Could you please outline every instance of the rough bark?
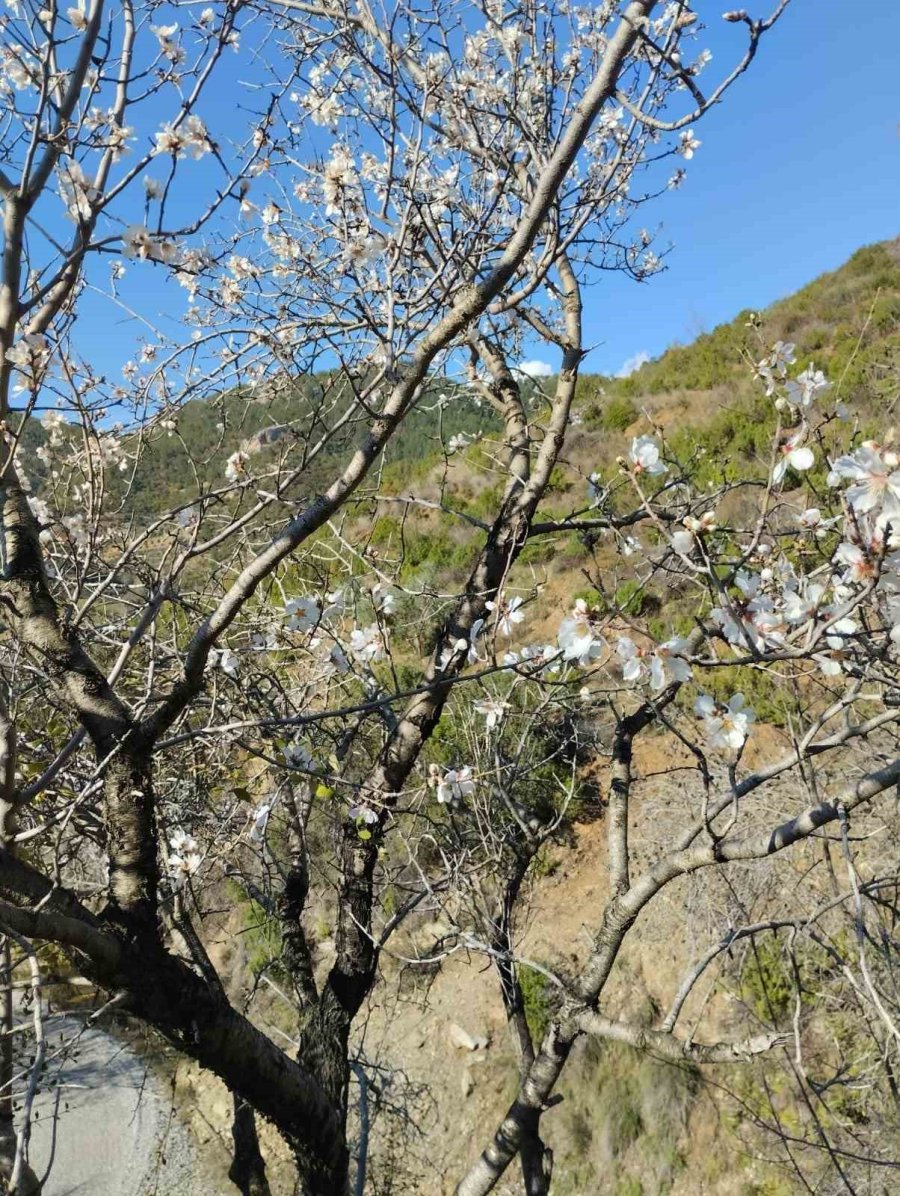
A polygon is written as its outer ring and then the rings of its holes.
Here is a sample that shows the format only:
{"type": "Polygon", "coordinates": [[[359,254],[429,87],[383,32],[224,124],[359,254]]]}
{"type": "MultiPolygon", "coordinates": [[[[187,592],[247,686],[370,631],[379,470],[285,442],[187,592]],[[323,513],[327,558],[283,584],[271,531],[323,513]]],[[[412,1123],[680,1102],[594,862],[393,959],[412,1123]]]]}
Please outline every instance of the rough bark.
{"type": "MultiPolygon", "coordinates": [[[[491,944],[498,973],[511,1041],[519,1063],[520,1080],[525,1078],[534,1062],[534,1044],[527,1019],[524,1000],[517,969],[512,960],[513,948],[513,916],[521,887],[534,853],[525,851],[517,858],[514,870],[505,888],[501,913],[491,944]]],[[[519,1151],[525,1196],[547,1196],[552,1172],[552,1153],[540,1137],[540,1110],[534,1110],[522,1129],[522,1140],[519,1151]]]]}

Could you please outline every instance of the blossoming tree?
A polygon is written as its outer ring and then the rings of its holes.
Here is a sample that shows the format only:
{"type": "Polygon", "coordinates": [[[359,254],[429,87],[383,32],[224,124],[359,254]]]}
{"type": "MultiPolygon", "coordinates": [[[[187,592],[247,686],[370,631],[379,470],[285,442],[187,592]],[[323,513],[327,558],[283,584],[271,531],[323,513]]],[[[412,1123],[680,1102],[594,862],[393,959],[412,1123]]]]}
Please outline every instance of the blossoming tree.
{"type": "MultiPolygon", "coordinates": [[[[574,1043],[585,1034],[613,1038],[671,1057],[715,1064],[772,1050],[778,1036],[703,1043],[679,1031],[692,989],[723,945],[697,954],[665,1017],[648,1029],[602,1000],[626,935],[660,890],[686,876],[770,857],[850,819],[900,779],[880,737],[896,720],[898,463],[890,447],[860,440],[813,364],[797,374],[790,344],[768,348],[756,371],[772,402],[773,454],[759,477],[697,484],[696,461],[677,459],[657,432],[639,434],[613,473],[586,477],[584,504],[568,513],[546,510],[554,472],[563,460],[582,357],[582,294],[609,268],[647,279],[661,264],[635,216],[680,180],[700,145],[693,126],[745,70],[786,3],[764,18],[725,13],[745,39],[730,70],[709,87],[698,18],[688,2],[514,7],[499,0],[377,12],[365,3],[218,3],[206,8],[94,1],[62,11],[19,3],[4,16],[4,245],[0,319],[0,398],[3,404],[3,846],[0,867],[8,971],[34,941],[60,944],[80,971],[226,1083],[234,1098],[234,1181],[244,1193],[268,1191],[254,1114],[273,1122],[292,1151],[299,1192],[363,1191],[368,1143],[351,1121],[350,1076],[365,1063],[355,1025],[399,929],[421,909],[451,917],[439,951],[476,950],[491,960],[520,1063],[519,1093],[458,1191],[487,1193],[518,1156],[526,1192],[548,1191],[550,1162],[540,1122],[574,1043]],[[546,743],[537,731],[566,722],[579,742],[599,720],[612,729],[607,813],[610,897],[576,975],[551,977],[560,997],[542,1041],[526,1023],[516,934],[522,888],[569,815],[579,782],[572,738],[546,743]],[[230,1002],[203,933],[214,893],[233,882],[278,924],[283,995],[293,1010],[294,1042],[287,1051],[230,1002]],[[531,546],[566,536],[605,546],[623,580],[692,594],[697,617],[661,636],[629,614],[598,567],[584,596],[535,644],[528,632],[542,606],[542,581],[524,571],[531,546]],[[631,772],[635,739],[655,728],[674,734],[692,757],[697,785],[650,864],[635,867],[631,772]],[[435,498],[390,490],[391,448],[426,415],[445,480],[472,449],[494,485],[477,513],[457,507],[449,484],[435,498]],[[755,711],[714,680],[736,666],[780,677],[799,694],[792,748],[757,768],[741,765],[755,711]],[[372,532],[383,510],[427,511],[465,533],[466,563],[452,589],[409,572],[403,532],[382,552],[372,532]],[[146,322],[116,384],[93,369],[76,320],[96,290],[146,322]],[[205,98],[245,55],[252,64],[247,129],[205,98]],[[334,961],[318,968],[306,910],[312,887],[329,889],[334,961]],[[170,279],[185,307],[175,334],[140,304],[148,277],[170,279]],[[807,801],[777,818],[750,798],[783,774],[796,774],[807,801]],[[544,390],[515,367],[536,342],[559,363],[544,390]],[[824,797],[816,760],[840,758],[844,787],[824,797]],[[460,410],[484,412],[480,438],[457,422],[460,410]],[[147,481],[161,453],[179,475],[147,481]],[[816,504],[794,501],[811,476],[816,504]],[[864,739],[868,769],[851,752],[864,739]]],[[[12,1187],[27,1182],[28,1113],[13,1127],[14,1060],[7,1054],[5,1123],[12,1187]]],[[[873,964],[859,956],[859,999],[873,1008],[874,1036],[896,1034],[873,964]]]]}

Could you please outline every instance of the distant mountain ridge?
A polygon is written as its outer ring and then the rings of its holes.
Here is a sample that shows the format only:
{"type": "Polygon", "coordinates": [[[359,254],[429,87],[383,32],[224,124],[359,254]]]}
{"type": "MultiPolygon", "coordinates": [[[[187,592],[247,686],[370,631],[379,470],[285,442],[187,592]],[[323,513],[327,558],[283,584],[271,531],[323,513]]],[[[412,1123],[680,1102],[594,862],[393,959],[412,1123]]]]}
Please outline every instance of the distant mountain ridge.
{"type": "MultiPolygon", "coordinates": [[[[743,409],[750,419],[762,395],[752,367],[777,340],[795,344],[797,374],[813,359],[857,416],[889,423],[897,400],[900,375],[900,242],[899,238],[860,248],[846,263],[758,313],[746,310],[685,346],[675,345],[624,379],[583,372],[579,378],[573,412],[573,447],[584,454],[586,440],[601,432],[597,464],[618,447],[609,434],[624,433],[644,415],[674,409],[683,432],[715,446],[734,438],[734,450],[756,451],[753,430],[736,426],[733,411],[743,409]]],[[[270,384],[262,401],[246,388],[185,403],[175,416],[177,435],[161,430],[144,441],[135,473],[109,470],[108,493],[114,497],[130,485],[127,507],[140,521],[224,485],[227,458],[250,445],[261,463],[290,447],[296,461],[304,447],[292,430],[311,429],[314,440],[322,436],[328,420],[316,420],[317,406],[327,407],[336,376],[326,373],[270,384]]],[[[488,404],[455,397],[456,383],[435,377],[424,400],[403,423],[385,451],[386,476],[396,492],[413,478],[421,479],[444,459],[447,447],[461,449],[480,434],[500,434],[500,423],[488,404]],[[438,401],[442,391],[450,402],[438,401]]],[[[335,465],[359,439],[362,423],[351,420],[332,439],[304,477],[303,494],[314,493],[333,476],[335,465]]],[[[27,470],[39,492],[46,468],[34,453],[45,437],[38,422],[31,419],[22,438],[27,470]]],[[[549,390],[553,377],[524,383],[530,396],[538,384],[549,390]]]]}

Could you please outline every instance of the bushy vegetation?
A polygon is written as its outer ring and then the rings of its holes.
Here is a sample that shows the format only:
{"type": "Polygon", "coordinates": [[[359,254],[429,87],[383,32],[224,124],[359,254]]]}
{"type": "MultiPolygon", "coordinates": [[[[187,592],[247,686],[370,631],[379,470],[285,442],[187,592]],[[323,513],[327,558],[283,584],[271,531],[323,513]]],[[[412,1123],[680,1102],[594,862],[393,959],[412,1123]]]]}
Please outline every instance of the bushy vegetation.
{"type": "Polygon", "coordinates": [[[230,896],[241,913],[242,928],[240,932],[243,947],[247,957],[247,965],[253,977],[257,979],[265,973],[276,979],[281,975],[282,940],[278,922],[236,882],[228,881],[227,888],[230,896]]]}
{"type": "Polygon", "coordinates": [[[590,1191],[618,1196],[667,1192],[684,1165],[683,1138],[700,1086],[700,1078],[694,1069],[668,1064],[614,1043],[589,1041],[579,1056],[568,1096],[568,1129],[572,1144],[571,1157],[577,1160],[559,1171],[559,1191],[570,1196],[590,1191]]]}
{"type": "Polygon", "coordinates": [[[607,397],[602,387],[598,387],[598,393],[584,404],[584,417],[588,428],[614,432],[623,432],[638,419],[640,413],[633,401],[625,394],[614,394],[607,397]]]}
{"type": "Polygon", "coordinates": [[[544,974],[524,964],[518,971],[518,979],[522,995],[528,1027],[534,1042],[541,1042],[549,1024],[554,1008],[553,992],[550,982],[544,974]]]}

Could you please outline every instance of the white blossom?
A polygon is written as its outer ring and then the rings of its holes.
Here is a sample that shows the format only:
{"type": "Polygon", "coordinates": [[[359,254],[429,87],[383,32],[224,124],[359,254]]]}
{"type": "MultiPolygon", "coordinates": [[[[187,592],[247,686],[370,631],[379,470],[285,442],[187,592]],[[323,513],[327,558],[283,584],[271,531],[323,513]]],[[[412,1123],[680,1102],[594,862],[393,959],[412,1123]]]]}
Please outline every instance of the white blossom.
{"type": "Polygon", "coordinates": [[[558,633],[558,643],[563,652],[564,659],[577,662],[581,667],[586,667],[600,656],[603,646],[603,641],[596,633],[590,611],[585,600],[578,599],[567,618],[562,621],[558,633]]]}
{"type": "MultiPolygon", "coordinates": [[[[236,653],[230,649],[226,648],[216,653],[216,660],[214,661],[222,671],[232,678],[236,678],[238,674],[240,662],[236,653]]],[[[213,658],[213,653],[210,653],[210,657],[213,658]]]]}
{"type": "Polygon", "coordinates": [[[712,746],[719,750],[740,751],[746,740],[751,726],[755,719],[755,714],[751,708],[746,705],[743,695],[738,692],[723,706],[708,695],[700,695],[695,704],[695,713],[703,719],[704,729],[712,746]]]}
{"type": "Polygon", "coordinates": [[[679,153],[687,160],[691,160],[695,152],[701,145],[701,141],[696,138],[691,130],[683,130],[680,135],[679,153]]]}
{"type": "MultiPolygon", "coordinates": [[[[45,336],[40,333],[26,333],[7,350],[5,356],[7,361],[16,366],[29,386],[36,386],[48,366],[52,353],[51,347],[45,336]]],[[[22,390],[23,386],[17,386],[16,390],[22,390]]]]}
{"type": "Polygon", "coordinates": [[[506,711],[509,707],[509,703],[499,699],[490,697],[476,701],[473,706],[474,711],[485,718],[486,730],[490,731],[496,728],[502,720],[506,711]]]}
{"type": "Polygon", "coordinates": [[[223,305],[227,307],[232,307],[239,303],[243,297],[243,291],[239,284],[235,279],[226,277],[220,280],[219,285],[219,294],[223,305]]]}
{"type": "Polygon", "coordinates": [[[684,682],[691,679],[692,673],[686,655],[690,646],[687,640],[675,637],[652,649],[638,647],[630,637],[619,637],[616,650],[623,663],[623,679],[627,682],[638,682],[647,672],[651,687],[655,690],[660,690],[675,682],[684,682]]]}
{"type": "Polygon", "coordinates": [[[629,637],[620,637],[617,642],[616,650],[623,663],[623,679],[627,682],[634,682],[639,680],[643,671],[643,667],[641,659],[641,652],[633,640],[629,637]]]}
{"type": "Polygon", "coordinates": [[[3,83],[7,81],[18,91],[23,91],[35,85],[40,77],[40,70],[38,62],[34,57],[18,47],[5,46],[0,49],[2,55],[3,83]]]}
{"type": "Polygon", "coordinates": [[[717,527],[717,518],[714,511],[707,511],[699,518],[690,515],[685,517],[682,522],[684,527],[696,536],[714,531],[717,527]]]}
{"type": "Polygon", "coordinates": [[[257,810],[249,831],[248,837],[251,842],[258,843],[264,842],[268,822],[271,810],[271,805],[267,803],[260,806],[257,810]]]}
{"type": "Polygon", "coordinates": [[[386,655],[385,643],[381,628],[376,624],[372,624],[362,629],[354,628],[351,633],[349,647],[353,656],[362,663],[371,663],[383,660],[386,655]]]}
{"type": "Polygon", "coordinates": [[[858,515],[877,511],[881,520],[900,521],[900,459],[895,451],[882,449],[873,442],[865,442],[852,453],[838,458],[832,465],[828,480],[832,487],[847,479],[853,483],[846,490],[848,503],[858,515]]]}
{"type": "Polygon", "coordinates": [[[178,884],[183,884],[186,879],[197,872],[202,862],[202,858],[196,840],[189,834],[180,829],[176,829],[169,838],[169,850],[167,854],[167,860],[169,871],[174,881],[178,884]]]}
{"type": "Polygon", "coordinates": [[[856,544],[842,543],[837,548],[834,555],[834,561],[846,567],[842,579],[843,583],[865,584],[875,576],[875,565],[869,555],[863,552],[862,548],[856,544]]]}
{"type": "Polygon", "coordinates": [[[633,439],[630,454],[635,474],[646,473],[650,475],[659,475],[667,472],[667,467],[660,459],[660,450],[654,439],[648,435],[643,435],[633,439]]]}
{"type": "Polygon", "coordinates": [[[250,459],[249,454],[242,450],[236,450],[228,459],[226,463],[225,476],[226,480],[230,482],[236,482],[247,476],[247,469],[250,459]]]}
{"type": "Polygon", "coordinates": [[[307,110],[313,123],[319,126],[333,129],[345,111],[337,95],[333,93],[323,97],[317,96],[313,93],[308,93],[301,101],[307,110]]]}
{"type": "Polygon", "coordinates": [[[161,53],[175,65],[185,60],[186,53],[179,43],[174,40],[174,36],[178,31],[178,25],[174,23],[166,26],[149,25],[149,29],[157,37],[161,53]]]}
{"type": "Polygon", "coordinates": [[[815,370],[811,363],[796,379],[788,381],[785,388],[789,401],[796,407],[809,408],[818,396],[828,390],[831,384],[826,380],[822,370],[815,370]]]}
{"type": "Polygon", "coordinates": [[[326,214],[336,214],[340,209],[340,205],[346,191],[357,180],[352,156],[345,147],[338,145],[332,149],[332,157],[326,162],[323,172],[323,193],[326,203],[326,214]]]}
{"type": "Polygon", "coordinates": [[[340,674],[344,674],[348,672],[350,667],[349,659],[340,644],[335,643],[331,646],[329,654],[329,663],[334,670],[340,674]]]}
{"type": "Polygon", "coordinates": [[[370,826],[375,825],[378,821],[378,814],[369,806],[362,804],[356,804],[348,808],[348,817],[355,822],[370,826]]]}
{"type": "Polygon", "coordinates": [[[783,616],[789,623],[798,624],[806,622],[815,616],[822,598],[825,592],[825,586],[804,579],[798,588],[786,590],[783,597],[782,610],[783,616]]]}
{"type": "Polygon", "coordinates": [[[606,495],[606,488],[602,484],[602,475],[596,471],[590,474],[587,487],[588,491],[588,499],[591,507],[597,507],[602,503],[606,495]]]}
{"type": "Polygon", "coordinates": [[[693,550],[696,542],[694,534],[690,530],[684,529],[673,533],[671,537],[671,544],[674,550],[683,556],[689,556],[693,550]]]}
{"type": "Polygon", "coordinates": [[[170,154],[177,159],[187,154],[197,161],[212,150],[205,124],[197,115],[191,114],[178,125],[170,124],[164,125],[155,135],[156,143],[155,154],[170,154]]]}
{"type": "Polygon", "coordinates": [[[241,255],[232,254],[229,258],[227,264],[229,270],[234,277],[239,280],[245,280],[257,276],[259,272],[257,266],[246,257],[241,255]]]}
{"type": "Polygon", "coordinates": [[[772,477],[774,484],[781,483],[789,467],[798,472],[808,471],[815,463],[815,456],[810,448],[801,444],[806,434],[806,428],[801,428],[786,439],[779,449],[781,455],[774,467],[772,477]]]}
{"type": "Polygon", "coordinates": [[[86,174],[81,164],[73,160],[67,160],[60,166],[59,181],[61,195],[70,219],[77,221],[86,221],[91,218],[95,204],[99,201],[101,194],[86,174]]]}
{"type": "Polygon", "coordinates": [[[774,344],[769,360],[770,367],[780,373],[785,373],[787,365],[795,363],[795,351],[796,347],[794,343],[786,342],[779,340],[774,344]]]}
{"type": "Polygon", "coordinates": [[[534,671],[551,675],[559,672],[564,655],[560,648],[552,644],[529,645],[522,648],[519,657],[520,664],[534,666],[534,671]]]}
{"type": "Polygon", "coordinates": [[[507,637],[511,636],[513,627],[523,622],[524,615],[520,608],[523,604],[523,599],[517,595],[509,599],[499,598],[495,601],[488,601],[485,606],[488,610],[497,612],[497,628],[500,633],[507,637]]]}
{"type": "Polygon", "coordinates": [[[345,594],[343,588],[339,588],[325,594],[325,602],[322,617],[325,619],[331,619],[339,616],[344,613],[347,603],[345,594]]]}
{"type": "Polygon", "coordinates": [[[395,595],[391,589],[383,583],[379,582],[373,588],[371,594],[374,609],[387,619],[395,613],[396,603],[396,599],[395,595]]]}
{"type": "Polygon", "coordinates": [[[794,362],[795,344],[778,340],[773,347],[771,353],[760,361],[757,367],[757,373],[766,383],[766,394],[771,397],[775,392],[778,382],[784,379],[788,365],[794,362]]]}
{"type": "Polygon", "coordinates": [[[285,745],[281,750],[288,767],[309,772],[315,770],[315,762],[308,750],[302,743],[294,742],[285,745]]]}
{"type": "Polygon", "coordinates": [[[799,526],[807,530],[813,530],[819,528],[822,523],[822,514],[820,509],[816,507],[806,509],[796,516],[799,526]]]}
{"type": "Polygon", "coordinates": [[[321,612],[319,605],[313,598],[307,597],[292,598],[287,601],[284,608],[288,628],[293,631],[304,632],[310,631],[320,622],[321,612]]]}
{"type": "Polygon", "coordinates": [[[437,801],[443,804],[459,804],[464,797],[472,796],[476,789],[471,767],[465,766],[458,769],[449,769],[437,783],[437,801]]]}
{"type": "Polygon", "coordinates": [[[131,225],[123,235],[123,253],[128,258],[143,260],[154,260],[173,265],[179,258],[179,252],[176,243],[170,239],[155,239],[143,225],[131,225]]]}

